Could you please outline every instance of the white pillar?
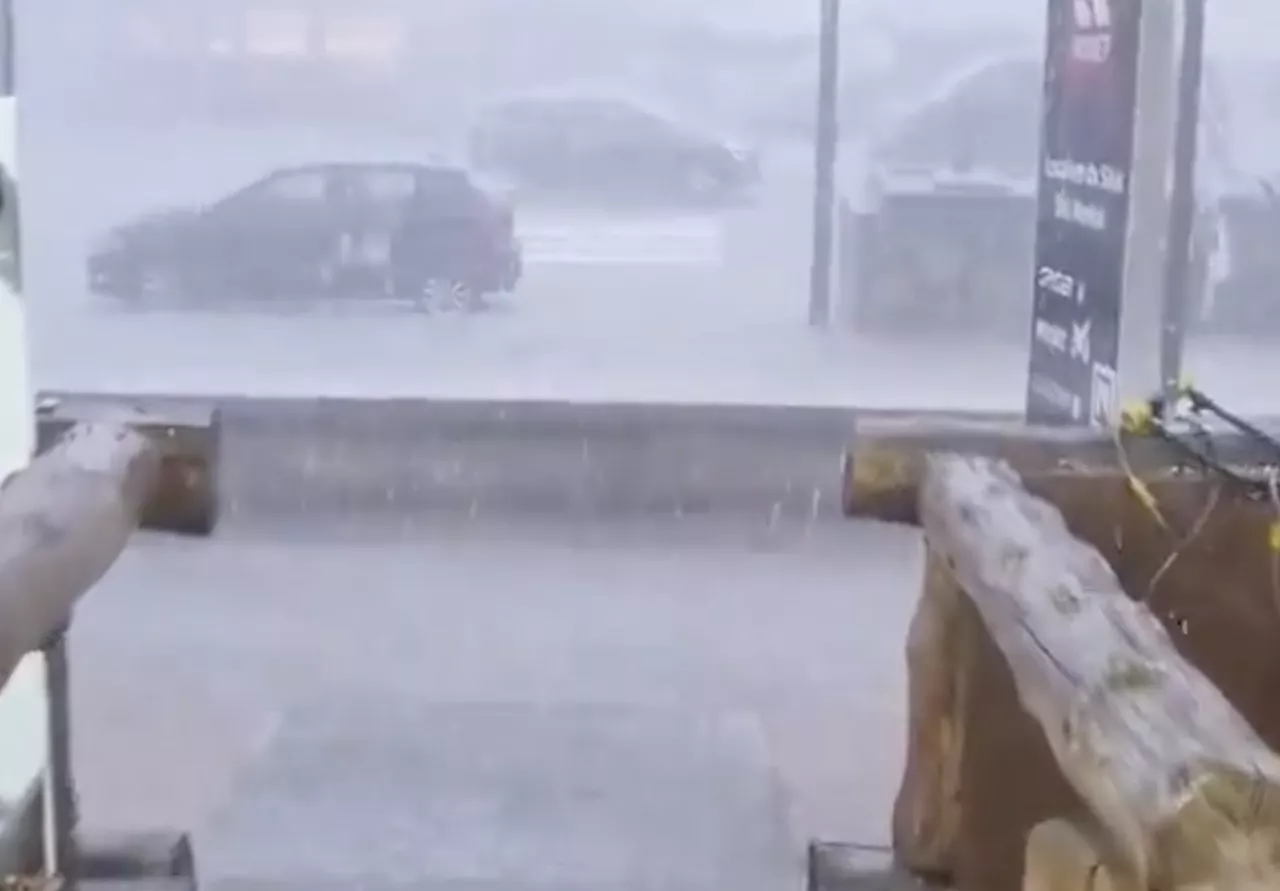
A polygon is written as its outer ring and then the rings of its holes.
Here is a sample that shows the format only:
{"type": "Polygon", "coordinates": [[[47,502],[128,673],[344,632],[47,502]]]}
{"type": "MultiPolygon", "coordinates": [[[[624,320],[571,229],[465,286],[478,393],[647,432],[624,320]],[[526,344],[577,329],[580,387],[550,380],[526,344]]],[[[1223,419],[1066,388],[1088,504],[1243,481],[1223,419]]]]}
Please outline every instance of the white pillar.
{"type": "Polygon", "coordinates": [[[34,394],[30,378],[27,329],[21,284],[17,152],[17,119],[12,56],[14,20],[10,1],[0,0],[0,57],[0,126],[0,199],[4,203],[0,207],[0,480],[25,465],[33,452],[35,437],[34,394]]]}

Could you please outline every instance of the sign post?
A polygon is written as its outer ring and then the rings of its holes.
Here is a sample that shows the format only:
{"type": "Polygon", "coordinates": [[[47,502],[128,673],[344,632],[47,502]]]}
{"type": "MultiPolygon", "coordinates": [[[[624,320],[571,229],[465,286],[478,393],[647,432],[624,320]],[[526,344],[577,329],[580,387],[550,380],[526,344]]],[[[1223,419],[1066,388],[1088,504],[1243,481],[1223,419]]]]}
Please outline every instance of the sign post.
{"type": "Polygon", "coordinates": [[[1049,0],[1048,7],[1031,335],[1026,405],[1027,420],[1038,424],[1083,425],[1112,423],[1121,400],[1139,392],[1151,396],[1160,385],[1159,343],[1164,241],[1168,218],[1167,176],[1173,137],[1172,76],[1175,47],[1171,4],[1138,0],[1049,0]]]}

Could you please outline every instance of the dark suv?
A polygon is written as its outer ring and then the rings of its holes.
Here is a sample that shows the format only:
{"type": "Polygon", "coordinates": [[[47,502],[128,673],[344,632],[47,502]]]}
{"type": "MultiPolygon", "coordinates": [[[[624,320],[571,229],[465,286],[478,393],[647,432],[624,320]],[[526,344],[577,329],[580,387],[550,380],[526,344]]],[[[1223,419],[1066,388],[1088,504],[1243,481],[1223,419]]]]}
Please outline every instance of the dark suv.
{"type": "Polygon", "coordinates": [[[509,177],[520,189],[546,194],[610,201],[713,204],[741,198],[759,180],[760,170],[756,153],[623,100],[584,98],[524,98],[505,101],[484,111],[470,132],[471,162],[475,167],[509,177]]]}
{"type": "MultiPolygon", "coordinates": [[[[968,329],[1001,332],[1011,338],[1025,338],[1032,296],[1043,63],[1038,56],[1008,52],[981,58],[944,79],[870,149],[863,179],[847,182],[842,219],[842,291],[857,323],[865,329],[916,329],[933,325],[951,332],[968,329]]],[[[1271,288],[1280,266],[1274,246],[1280,227],[1280,202],[1250,169],[1271,170],[1265,150],[1260,165],[1240,152],[1245,141],[1265,142],[1265,114],[1238,115],[1233,129],[1227,116],[1228,104],[1213,75],[1222,71],[1208,66],[1201,120],[1203,145],[1198,160],[1191,316],[1199,327],[1253,330],[1278,315],[1272,310],[1271,288]]]]}

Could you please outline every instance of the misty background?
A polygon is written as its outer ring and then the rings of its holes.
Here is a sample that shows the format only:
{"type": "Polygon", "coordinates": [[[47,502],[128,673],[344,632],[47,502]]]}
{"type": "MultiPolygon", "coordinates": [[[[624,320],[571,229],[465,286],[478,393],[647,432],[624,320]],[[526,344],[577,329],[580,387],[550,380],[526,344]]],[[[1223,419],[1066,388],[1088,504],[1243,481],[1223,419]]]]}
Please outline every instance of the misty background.
{"type": "MultiPolygon", "coordinates": [[[[857,330],[837,288],[831,330],[816,333],[805,324],[810,251],[818,3],[781,0],[600,2],[577,0],[116,0],[18,0],[17,40],[26,289],[31,306],[37,380],[40,387],[144,391],[836,403],[915,407],[1019,408],[1024,384],[1025,343],[962,327],[881,333],[857,330]],[[161,210],[210,202],[283,165],[316,162],[459,158],[476,111],[496,98],[538,90],[591,92],[634,100],[760,152],[763,179],[748,204],[714,209],[657,210],[516,201],[516,225],[527,254],[521,286],[482,315],[446,318],[369,305],[133,311],[86,292],[84,259],[115,225],[161,210]]],[[[861,189],[868,143],[954,71],[986,55],[1041,52],[1042,5],[1012,2],[944,5],[923,16],[899,3],[845,1],[843,29],[840,191],[851,202],[861,189]]],[[[1269,166],[1277,67],[1266,38],[1280,22],[1274,2],[1211,10],[1210,55],[1221,60],[1223,89],[1241,97],[1228,116],[1238,152],[1269,166]]],[[[1203,374],[1231,390],[1268,351],[1264,341],[1215,346],[1203,374]]]]}

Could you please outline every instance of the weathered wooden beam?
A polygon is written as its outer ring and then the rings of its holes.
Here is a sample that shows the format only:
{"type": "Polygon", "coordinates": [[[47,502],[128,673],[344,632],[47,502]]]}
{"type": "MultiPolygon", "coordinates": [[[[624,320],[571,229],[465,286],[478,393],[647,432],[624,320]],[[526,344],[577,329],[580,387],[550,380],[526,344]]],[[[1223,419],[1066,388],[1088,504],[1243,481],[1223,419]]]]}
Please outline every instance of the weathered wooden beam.
{"type": "Polygon", "coordinates": [[[1121,867],[1141,887],[1261,887],[1280,882],[1280,761],[1212,683],[1179,654],[1158,620],[1143,605],[1127,597],[1110,566],[1096,550],[1073,537],[1056,507],[1027,493],[1009,465],[987,459],[942,454],[927,459],[919,511],[929,546],[947,563],[1010,669],[1020,704],[1041,728],[1064,776],[1093,813],[1121,867]]]}
{"type": "Polygon", "coordinates": [[[908,672],[908,728],[904,776],[895,801],[892,819],[893,848],[897,863],[940,886],[951,884],[956,867],[961,818],[960,771],[965,729],[961,714],[968,674],[964,611],[969,608],[947,565],[931,550],[926,554],[926,573],[923,593],[909,628],[906,652],[908,672]]]}
{"type": "MultiPolygon", "coordinates": [[[[1032,427],[1018,422],[970,421],[953,418],[871,418],[859,421],[843,461],[842,500],[845,515],[917,525],[919,492],[928,455],[941,452],[989,457],[1006,462],[1020,475],[1042,475],[1082,468],[1097,472],[1118,471],[1121,467],[1121,450],[1133,471],[1142,475],[1157,475],[1187,463],[1187,455],[1160,438],[1122,434],[1118,442],[1113,431],[1089,428],[1032,427]]],[[[1249,465],[1274,463],[1277,456],[1253,440],[1234,432],[1214,433],[1212,440],[1215,457],[1226,463],[1249,465]]]]}
{"type": "Polygon", "coordinates": [[[141,507],[155,486],[159,471],[159,455],[151,440],[120,425],[96,424],[74,427],[23,470],[11,475],[0,487],[0,688],[5,684],[22,656],[39,648],[69,622],[75,603],[107,570],[118,557],[137,524],[141,507]]]}
{"type": "Polygon", "coordinates": [[[152,399],[130,400],[113,397],[54,395],[42,399],[37,417],[37,452],[43,452],[73,425],[92,422],[122,423],[151,439],[159,451],[160,467],[158,483],[142,508],[141,525],[145,528],[185,534],[209,535],[216,526],[219,514],[218,476],[221,448],[221,414],[214,404],[183,400],[179,402],[152,399]]]}

